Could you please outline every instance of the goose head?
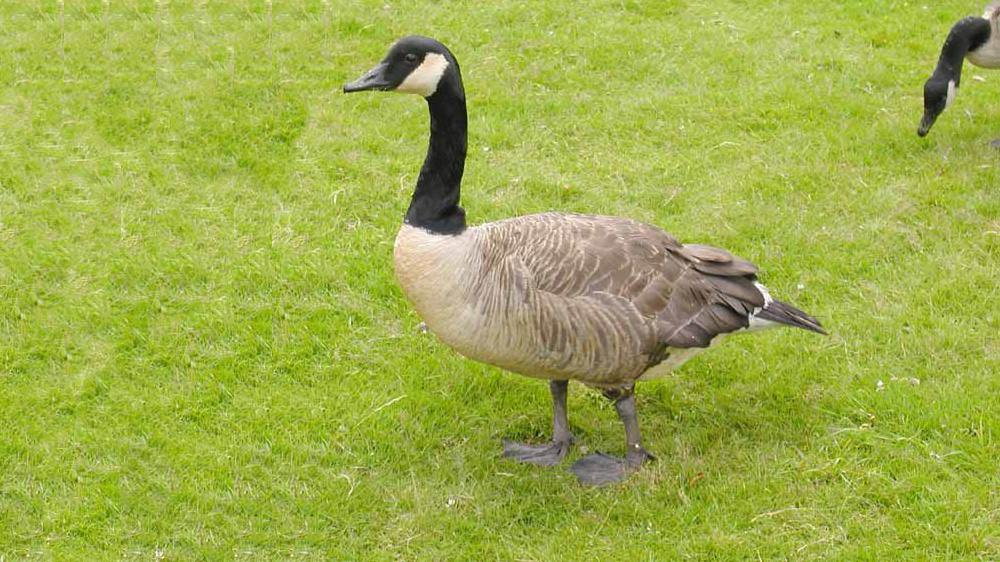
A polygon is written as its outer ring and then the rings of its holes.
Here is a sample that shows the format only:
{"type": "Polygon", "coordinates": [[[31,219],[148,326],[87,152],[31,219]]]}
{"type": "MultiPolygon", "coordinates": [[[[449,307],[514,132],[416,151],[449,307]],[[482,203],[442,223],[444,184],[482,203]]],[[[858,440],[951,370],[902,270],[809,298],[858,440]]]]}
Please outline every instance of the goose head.
{"type": "Polygon", "coordinates": [[[920,137],[926,136],[939,116],[954,100],[957,93],[957,85],[956,80],[937,76],[932,76],[924,85],[924,113],[917,132],[920,137]]]}
{"type": "Polygon", "coordinates": [[[382,61],[355,81],[347,83],[342,87],[345,93],[374,90],[417,94],[429,98],[442,91],[446,90],[454,94],[462,95],[461,77],[456,60],[449,50],[441,43],[431,38],[419,36],[406,36],[392,45],[382,61]]]}

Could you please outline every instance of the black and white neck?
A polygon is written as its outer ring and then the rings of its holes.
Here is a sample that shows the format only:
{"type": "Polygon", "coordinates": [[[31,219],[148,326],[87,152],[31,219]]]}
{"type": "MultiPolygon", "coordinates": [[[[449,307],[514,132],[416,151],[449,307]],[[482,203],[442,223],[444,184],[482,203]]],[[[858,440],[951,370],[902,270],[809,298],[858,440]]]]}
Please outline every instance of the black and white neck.
{"type": "Polygon", "coordinates": [[[391,91],[421,95],[427,101],[430,115],[430,136],[428,149],[405,219],[406,224],[424,229],[434,234],[449,235],[461,233],[466,227],[464,210],[459,206],[461,185],[467,149],[467,113],[464,89],[457,60],[443,44],[429,37],[410,35],[394,43],[382,61],[359,78],[342,86],[345,93],[369,91],[391,91]]]}
{"type": "Polygon", "coordinates": [[[430,119],[430,138],[427,152],[405,219],[406,224],[425,229],[433,233],[447,235],[460,233],[466,228],[465,211],[459,206],[461,183],[464,171],[467,147],[467,111],[465,97],[458,66],[440,55],[441,61],[428,63],[434,54],[429,54],[424,64],[443,64],[447,65],[436,85],[425,98],[428,104],[430,119]]]}
{"type": "Polygon", "coordinates": [[[992,28],[989,20],[981,17],[968,17],[961,20],[953,26],[942,48],[940,56],[932,78],[946,81],[953,84],[952,88],[957,88],[961,81],[961,75],[964,59],[988,42],[991,36],[992,28]]]}

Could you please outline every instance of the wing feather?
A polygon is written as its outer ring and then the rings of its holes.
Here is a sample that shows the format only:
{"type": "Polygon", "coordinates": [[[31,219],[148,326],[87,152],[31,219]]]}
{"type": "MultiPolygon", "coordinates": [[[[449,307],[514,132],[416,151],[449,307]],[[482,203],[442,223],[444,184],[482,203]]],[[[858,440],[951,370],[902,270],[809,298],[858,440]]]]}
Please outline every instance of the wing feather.
{"type": "Polygon", "coordinates": [[[754,284],[757,268],[752,263],[720,248],[699,244],[683,245],[659,228],[632,220],[610,217],[548,213],[515,218],[491,224],[498,232],[491,238],[517,242],[505,245],[501,252],[516,255],[530,276],[534,289],[569,299],[591,298],[600,293],[628,301],[636,313],[652,323],[654,338],[643,345],[649,349],[665,344],[674,347],[705,347],[717,335],[745,328],[753,311],[765,305],[764,297],[754,284]],[[516,236],[503,233],[514,230],[518,232],[516,236]]]}

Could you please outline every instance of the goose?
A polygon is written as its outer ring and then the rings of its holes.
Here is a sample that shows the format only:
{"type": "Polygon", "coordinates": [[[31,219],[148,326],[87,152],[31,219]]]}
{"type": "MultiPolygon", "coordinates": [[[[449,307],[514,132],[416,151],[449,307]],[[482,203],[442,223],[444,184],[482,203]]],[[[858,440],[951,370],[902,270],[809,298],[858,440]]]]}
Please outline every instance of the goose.
{"type": "MultiPolygon", "coordinates": [[[[977,67],[989,69],[1000,68],[1000,2],[993,2],[987,6],[983,17],[972,16],[964,18],[956,23],[951,29],[943,45],[936,68],[924,86],[924,112],[917,132],[920,137],[926,136],[941,113],[953,103],[960,85],[964,58],[977,67]]],[[[991,142],[994,147],[1000,148],[1000,138],[991,142]]]]}
{"type": "Polygon", "coordinates": [[[392,45],[384,59],[360,78],[343,86],[343,92],[387,91],[417,94],[426,99],[430,117],[429,147],[393,250],[395,274],[402,290],[431,333],[461,355],[523,375],[548,380],[553,404],[553,440],[537,445],[504,441],[503,456],[539,466],[561,463],[574,441],[567,419],[568,381],[573,380],[598,390],[611,400],[624,426],[627,447],[624,458],[594,452],[570,466],[582,484],[601,485],[621,481],[653,457],[642,445],[634,393],[635,382],[661,377],[732,332],[785,325],[825,334],[817,319],[772,297],[757,279],[757,266],[726,251],[707,245],[680,243],[661,228],[626,218],[547,212],[470,226],[459,202],[467,148],[467,113],[465,92],[458,62],[450,50],[436,39],[408,35],[392,45]]]}

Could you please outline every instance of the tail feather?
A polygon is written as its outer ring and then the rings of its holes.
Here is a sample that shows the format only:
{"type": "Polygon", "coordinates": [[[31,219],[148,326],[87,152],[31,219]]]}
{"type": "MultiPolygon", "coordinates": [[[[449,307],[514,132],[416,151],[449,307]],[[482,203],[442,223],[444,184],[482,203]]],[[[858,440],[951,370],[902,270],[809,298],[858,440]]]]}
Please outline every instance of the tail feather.
{"type": "Polygon", "coordinates": [[[825,335],[827,334],[818,321],[813,317],[791,305],[777,300],[772,300],[766,304],[764,308],[757,312],[754,316],[760,319],[804,329],[810,331],[825,335]]]}

